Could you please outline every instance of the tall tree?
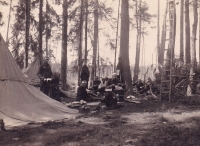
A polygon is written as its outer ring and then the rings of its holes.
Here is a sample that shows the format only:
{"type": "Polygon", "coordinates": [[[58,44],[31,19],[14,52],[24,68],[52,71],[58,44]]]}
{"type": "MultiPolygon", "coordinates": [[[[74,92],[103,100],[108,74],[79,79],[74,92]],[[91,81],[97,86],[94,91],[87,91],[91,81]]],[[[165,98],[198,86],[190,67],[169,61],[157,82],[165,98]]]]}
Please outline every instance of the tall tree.
{"type": "Polygon", "coordinates": [[[43,46],[42,48],[43,40],[43,0],[40,0],[39,7],[39,38],[38,36],[39,40],[38,39],[39,43],[39,51],[40,63],[44,62],[43,61],[43,54],[42,56],[43,52],[43,46]]]}
{"type": "Polygon", "coordinates": [[[62,89],[65,90],[66,90],[66,86],[67,72],[66,74],[67,70],[67,41],[68,37],[67,35],[68,19],[68,2],[67,0],[63,0],[63,15],[62,30],[62,45],[61,60],[61,81],[62,89]]]}
{"type": "MultiPolygon", "coordinates": [[[[199,8],[199,63],[200,61],[200,6],[199,8]]],[[[199,4],[200,4],[200,3],[199,2],[199,4]]]]}
{"type": "Polygon", "coordinates": [[[87,64],[87,39],[88,25],[88,0],[85,0],[85,55],[84,60],[86,66],[87,64]]]}
{"type": "Polygon", "coordinates": [[[157,16],[158,14],[157,19],[157,63],[159,63],[158,58],[160,47],[160,0],[158,0],[158,5],[157,16]]]}
{"type": "Polygon", "coordinates": [[[164,17],[162,28],[161,41],[159,53],[158,60],[159,64],[163,65],[164,57],[165,42],[166,40],[166,19],[168,11],[168,7],[167,6],[168,2],[166,2],[166,5],[164,17]]]}
{"type": "Polygon", "coordinates": [[[125,80],[127,92],[127,94],[132,93],[132,83],[130,67],[129,58],[129,1],[127,0],[122,0],[121,5],[121,26],[120,49],[120,55],[122,63],[123,68],[123,72],[125,80]]]}
{"type": "Polygon", "coordinates": [[[118,43],[117,45],[118,41],[118,32],[119,20],[119,16],[120,4],[120,0],[119,0],[118,5],[118,10],[117,23],[116,37],[115,49],[115,53],[114,62],[114,72],[116,72],[116,57],[117,51],[117,47],[118,43]]]}
{"type": "Polygon", "coordinates": [[[169,49],[167,51],[167,59],[168,59],[170,60],[166,62],[166,67],[169,67],[168,65],[170,64],[168,63],[172,63],[172,65],[174,65],[173,61],[174,57],[174,48],[175,42],[176,26],[176,6],[174,1],[170,1],[169,4],[169,30],[170,28],[169,33],[169,49]]]}
{"type": "Polygon", "coordinates": [[[184,35],[183,32],[183,23],[184,25],[183,20],[183,13],[184,15],[183,10],[183,6],[184,0],[180,0],[180,61],[183,62],[184,62],[184,52],[183,39],[184,39],[183,36],[184,35]]]}
{"type": "Polygon", "coordinates": [[[190,49],[190,25],[189,10],[189,0],[185,0],[185,64],[190,64],[191,62],[191,58],[190,54],[191,56],[190,49]]]}
{"type": "Polygon", "coordinates": [[[136,52],[135,61],[134,74],[133,81],[135,82],[137,79],[138,81],[139,69],[140,53],[141,36],[141,3],[142,1],[140,0],[139,7],[139,14],[138,11],[137,0],[136,1],[136,17],[139,19],[136,19],[137,26],[135,27],[137,27],[137,31],[136,44],[136,52]]]}
{"type": "Polygon", "coordinates": [[[78,81],[79,83],[80,76],[82,65],[82,37],[83,23],[83,0],[81,0],[81,4],[80,17],[79,32],[79,43],[78,58],[78,81]]]}
{"type": "Polygon", "coordinates": [[[6,43],[8,43],[8,36],[10,25],[10,20],[11,14],[12,0],[10,2],[10,6],[8,20],[7,30],[6,43]]]}
{"type": "MultiPolygon", "coordinates": [[[[12,50],[13,55],[16,60],[21,60],[21,56],[23,56],[23,61],[25,64],[24,58],[25,42],[27,42],[23,40],[29,39],[29,47],[28,51],[31,52],[29,51],[33,52],[33,57],[35,57],[39,54],[42,59],[42,50],[39,52],[38,46],[39,38],[38,40],[39,32],[39,24],[37,18],[36,20],[35,12],[39,5],[39,0],[29,1],[30,3],[30,22],[29,37],[26,37],[25,39],[26,31],[26,0],[19,0],[18,3],[19,4],[15,6],[15,19],[14,23],[12,27],[12,34],[11,41],[10,41],[13,51],[12,50]],[[19,53],[23,53],[22,55],[19,53]]],[[[42,18],[43,19],[42,28],[41,27],[43,34],[47,33],[46,34],[50,35],[49,31],[45,33],[44,24],[47,24],[53,28],[57,28],[59,23],[60,23],[59,17],[57,13],[55,11],[50,5],[49,2],[47,6],[48,11],[48,15],[45,15],[45,12],[42,18]]],[[[28,58],[29,60],[31,57],[31,55],[29,55],[28,58]]],[[[57,35],[53,35],[56,37],[57,37],[57,35]]],[[[54,41],[53,38],[52,41],[54,41]]]]}
{"type": "MultiPolygon", "coordinates": [[[[49,37],[48,34],[49,36],[48,32],[49,28],[48,30],[48,24],[46,19],[46,23],[45,25],[46,29],[46,50],[45,48],[46,52],[46,57],[48,57],[48,41],[49,37]]],[[[46,16],[47,14],[46,18],[47,20],[48,18],[48,1],[46,0],[46,16]]]]}
{"type": "Polygon", "coordinates": [[[28,58],[29,44],[29,35],[30,21],[30,0],[26,0],[26,20],[25,35],[25,66],[23,67],[27,68],[28,66],[28,58]]]}
{"type": "Polygon", "coordinates": [[[99,16],[98,11],[98,0],[95,0],[94,16],[94,35],[93,50],[93,55],[92,66],[91,81],[94,81],[94,77],[96,76],[96,61],[97,51],[98,37],[98,14],[99,16]]]}
{"type": "Polygon", "coordinates": [[[196,38],[197,26],[198,20],[197,5],[197,0],[193,0],[193,10],[194,22],[192,26],[192,30],[191,45],[191,63],[192,67],[191,74],[194,72],[194,68],[195,69],[197,64],[196,63],[196,38]]]}

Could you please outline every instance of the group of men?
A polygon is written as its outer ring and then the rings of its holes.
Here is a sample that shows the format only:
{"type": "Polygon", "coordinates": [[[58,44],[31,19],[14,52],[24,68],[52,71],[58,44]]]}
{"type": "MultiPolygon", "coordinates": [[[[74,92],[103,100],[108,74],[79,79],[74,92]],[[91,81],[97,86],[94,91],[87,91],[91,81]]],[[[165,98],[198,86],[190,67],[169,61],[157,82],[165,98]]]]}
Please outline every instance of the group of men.
{"type": "MultiPolygon", "coordinates": [[[[113,73],[112,78],[108,78],[106,77],[101,80],[96,76],[93,82],[92,88],[89,89],[95,94],[97,94],[98,93],[102,95],[106,95],[103,97],[107,97],[109,98],[105,98],[104,101],[107,101],[108,99],[111,101],[113,101],[109,99],[116,97],[114,95],[115,86],[121,86],[123,88],[125,87],[123,83],[119,80],[119,76],[115,73],[113,73]]],[[[89,78],[90,76],[89,72],[89,68],[85,65],[83,65],[80,77],[81,84],[80,85],[78,88],[77,92],[77,96],[76,100],[78,101],[82,100],[87,101],[92,101],[93,99],[87,92],[89,78]]],[[[109,103],[108,101],[107,103],[109,103]]]]}
{"type": "MultiPolygon", "coordinates": [[[[115,86],[116,85],[120,85],[121,83],[116,73],[114,73],[112,77],[113,78],[103,78],[101,82],[98,77],[94,77],[96,78],[94,79],[92,89],[91,89],[93,93],[97,94],[98,92],[102,94],[108,95],[109,98],[113,97],[113,93],[115,86]]],[[[87,101],[93,101],[94,99],[87,93],[88,83],[90,75],[89,72],[89,68],[85,65],[84,64],[81,71],[80,80],[81,82],[77,90],[77,94],[76,99],[78,101],[82,100],[87,101]]],[[[45,58],[44,62],[39,68],[39,70],[37,74],[40,79],[40,90],[46,94],[48,95],[49,87],[48,83],[49,85],[48,78],[49,80],[52,76],[52,71],[50,66],[48,62],[50,60],[47,58],[45,58]]],[[[105,100],[107,100],[106,98],[105,100]]]]}

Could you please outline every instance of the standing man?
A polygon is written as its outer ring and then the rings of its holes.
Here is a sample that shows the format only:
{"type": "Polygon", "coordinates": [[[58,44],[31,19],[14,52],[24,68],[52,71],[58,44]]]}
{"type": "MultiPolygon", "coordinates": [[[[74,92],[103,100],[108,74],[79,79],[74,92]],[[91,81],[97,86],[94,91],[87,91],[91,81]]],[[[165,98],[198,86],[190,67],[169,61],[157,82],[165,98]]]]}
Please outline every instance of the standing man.
{"type": "Polygon", "coordinates": [[[48,62],[50,60],[47,58],[45,58],[45,60],[43,64],[39,67],[39,70],[37,74],[40,79],[40,91],[41,91],[47,95],[48,95],[48,90],[49,92],[48,85],[48,81],[47,79],[52,77],[52,71],[50,66],[48,62]]]}
{"type": "Polygon", "coordinates": [[[88,83],[90,75],[89,70],[89,69],[85,63],[82,67],[81,74],[80,76],[81,82],[84,81],[88,82],[87,83],[86,88],[88,88],[88,83]]]}

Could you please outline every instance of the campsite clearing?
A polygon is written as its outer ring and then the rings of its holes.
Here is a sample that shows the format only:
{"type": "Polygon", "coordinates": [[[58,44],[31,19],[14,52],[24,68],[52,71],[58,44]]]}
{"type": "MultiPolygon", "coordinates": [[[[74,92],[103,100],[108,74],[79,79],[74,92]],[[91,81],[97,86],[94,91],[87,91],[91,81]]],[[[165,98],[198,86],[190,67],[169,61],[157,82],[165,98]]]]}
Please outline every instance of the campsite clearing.
{"type": "Polygon", "coordinates": [[[173,146],[200,145],[199,135],[200,137],[200,126],[199,122],[200,118],[200,101],[199,97],[192,97],[179,100],[178,102],[171,102],[163,101],[163,102],[152,100],[143,100],[140,104],[124,102],[120,103],[120,108],[111,110],[100,111],[98,112],[92,111],[88,114],[84,114],[72,120],[34,124],[30,124],[24,127],[20,127],[0,132],[0,145],[8,146],[21,145],[48,145],[56,146],[54,145],[81,146],[108,146],[140,145],[150,145],[154,146],[159,145],[168,145],[173,146]]]}

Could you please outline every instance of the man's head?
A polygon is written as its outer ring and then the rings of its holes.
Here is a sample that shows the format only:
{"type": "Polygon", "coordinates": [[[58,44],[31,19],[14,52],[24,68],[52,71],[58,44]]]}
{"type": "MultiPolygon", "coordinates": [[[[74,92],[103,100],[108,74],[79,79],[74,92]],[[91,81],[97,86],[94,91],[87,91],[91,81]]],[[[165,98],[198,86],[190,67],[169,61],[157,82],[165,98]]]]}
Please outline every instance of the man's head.
{"type": "Polygon", "coordinates": [[[112,76],[112,78],[117,78],[117,74],[115,73],[113,73],[112,76]]]}
{"type": "Polygon", "coordinates": [[[87,81],[83,80],[81,83],[81,86],[86,87],[87,85],[87,81]]]}
{"type": "Polygon", "coordinates": [[[47,57],[46,58],[45,56],[44,63],[48,63],[49,62],[49,58],[47,57]]]}

